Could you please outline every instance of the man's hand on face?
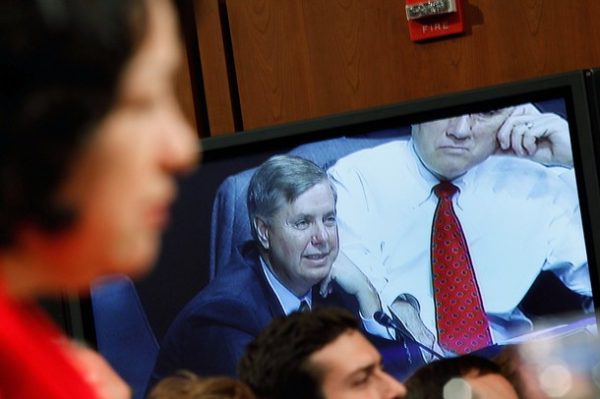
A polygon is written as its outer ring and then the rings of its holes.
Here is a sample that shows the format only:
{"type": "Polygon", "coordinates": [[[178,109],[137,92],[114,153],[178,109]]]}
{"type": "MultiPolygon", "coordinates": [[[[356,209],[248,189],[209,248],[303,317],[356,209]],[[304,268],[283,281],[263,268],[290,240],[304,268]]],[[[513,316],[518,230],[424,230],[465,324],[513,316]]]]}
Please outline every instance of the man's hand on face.
{"type": "Polygon", "coordinates": [[[381,310],[381,306],[378,294],[364,273],[362,273],[356,265],[341,251],[340,252],[330,271],[329,275],[323,280],[320,286],[320,292],[321,296],[326,297],[331,291],[331,284],[334,280],[347,293],[356,297],[359,303],[360,311],[363,317],[368,318],[373,318],[374,313],[381,310]]]}
{"type": "Polygon", "coordinates": [[[556,166],[573,167],[573,161],[568,122],[555,113],[542,113],[531,104],[516,107],[499,129],[497,136],[499,146],[498,153],[513,154],[519,157],[524,157],[548,166],[556,166]]]}

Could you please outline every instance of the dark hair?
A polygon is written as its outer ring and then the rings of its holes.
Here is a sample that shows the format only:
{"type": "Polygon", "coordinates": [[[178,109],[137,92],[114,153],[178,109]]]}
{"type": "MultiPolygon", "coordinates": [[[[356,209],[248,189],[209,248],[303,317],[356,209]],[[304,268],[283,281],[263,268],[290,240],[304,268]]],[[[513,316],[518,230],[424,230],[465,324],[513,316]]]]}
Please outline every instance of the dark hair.
{"type": "Polygon", "coordinates": [[[525,363],[517,343],[510,345],[503,345],[502,350],[493,357],[494,362],[499,365],[502,373],[511,383],[515,389],[519,398],[526,398],[528,394],[527,391],[530,389],[535,389],[538,387],[531,387],[531,381],[523,375],[527,373],[527,371],[523,369],[525,363]]]}
{"type": "Polygon", "coordinates": [[[70,209],[69,204],[58,204],[56,198],[58,187],[67,175],[82,146],[96,125],[108,112],[116,97],[122,70],[144,36],[146,15],[143,0],[85,0],[27,1],[11,0],[0,2],[0,77],[3,83],[0,92],[0,248],[13,244],[16,229],[25,222],[31,222],[48,231],[56,231],[68,227],[76,217],[76,210],[70,209]]]}
{"type": "Polygon", "coordinates": [[[344,333],[350,330],[358,330],[358,323],[354,315],[345,309],[331,308],[318,308],[310,312],[295,312],[286,317],[275,318],[248,346],[238,365],[238,372],[241,380],[248,384],[260,399],[303,399],[322,398],[320,371],[308,361],[310,356],[335,340],[344,333]]]}
{"type": "Polygon", "coordinates": [[[258,242],[257,234],[253,220],[258,216],[269,220],[284,204],[293,202],[301,195],[316,185],[323,182],[329,183],[336,200],[337,198],[336,191],[325,170],[313,162],[297,156],[287,155],[277,155],[270,158],[258,167],[250,181],[247,196],[247,204],[252,236],[258,242]]]}
{"type": "Polygon", "coordinates": [[[444,386],[449,381],[454,378],[467,376],[470,373],[475,371],[477,375],[498,374],[502,375],[500,366],[493,361],[486,358],[473,355],[463,355],[458,357],[441,359],[428,364],[420,368],[406,380],[405,384],[407,391],[407,395],[405,399],[442,399],[444,386]]]}
{"type": "Polygon", "coordinates": [[[236,379],[229,377],[201,377],[190,371],[186,370],[180,370],[170,376],[166,377],[161,380],[153,387],[148,396],[148,399],[254,399],[255,397],[250,388],[242,382],[236,379]]]}

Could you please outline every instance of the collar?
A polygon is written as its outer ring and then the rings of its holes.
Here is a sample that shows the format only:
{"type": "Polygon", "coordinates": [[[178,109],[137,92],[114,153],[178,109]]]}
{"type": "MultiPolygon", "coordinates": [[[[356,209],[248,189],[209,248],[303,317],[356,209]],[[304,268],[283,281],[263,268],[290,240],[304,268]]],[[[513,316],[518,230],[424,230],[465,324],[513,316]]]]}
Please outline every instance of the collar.
{"type": "Polygon", "coordinates": [[[263,272],[271,288],[275,294],[286,315],[290,314],[298,309],[302,300],[305,300],[312,309],[312,299],[311,290],[301,297],[298,297],[282,284],[276,276],[267,265],[263,258],[260,256],[260,260],[263,272]]]}
{"type": "MultiPolygon", "coordinates": [[[[423,197],[419,199],[419,205],[421,205],[432,197],[437,201],[432,188],[440,182],[439,178],[435,175],[427,168],[418,155],[414,147],[414,142],[411,137],[409,144],[409,149],[415,161],[414,164],[414,172],[418,173],[421,177],[420,182],[422,184],[423,192],[423,197]]],[[[476,165],[464,174],[452,180],[451,183],[457,187],[458,187],[458,193],[454,196],[454,200],[458,207],[461,208],[460,194],[466,190],[468,186],[472,185],[473,180],[479,165],[476,165]]]]}

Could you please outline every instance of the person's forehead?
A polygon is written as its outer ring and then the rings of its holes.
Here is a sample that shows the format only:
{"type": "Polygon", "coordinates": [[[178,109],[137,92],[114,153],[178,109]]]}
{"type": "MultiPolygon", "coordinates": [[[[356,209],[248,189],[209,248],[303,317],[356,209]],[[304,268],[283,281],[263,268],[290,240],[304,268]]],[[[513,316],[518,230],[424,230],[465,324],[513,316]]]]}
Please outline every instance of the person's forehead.
{"type": "Polygon", "coordinates": [[[514,388],[507,378],[500,374],[496,373],[484,373],[486,374],[477,373],[467,375],[463,378],[470,384],[471,388],[478,398],[488,398],[517,399],[518,396],[514,388]]]}
{"type": "Polygon", "coordinates": [[[381,358],[378,352],[360,332],[356,330],[347,330],[331,342],[310,356],[310,361],[314,363],[323,373],[325,377],[335,375],[342,379],[350,377],[354,373],[359,372],[369,367],[380,363],[381,358]]]}
{"type": "Polygon", "coordinates": [[[413,130],[415,127],[419,127],[423,125],[440,124],[445,124],[449,123],[457,118],[460,118],[466,116],[484,116],[488,119],[494,121],[503,120],[510,115],[510,113],[514,110],[514,106],[507,107],[474,113],[467,113],[450,117],[444,118],[435,119],[427,121],[413,125],[413,130]]]}
{"type": "Polygon", "coordinates": [[[280,209],[286,212],[299,213],[309,213],[321,211],[329,212],[335,206],[333,190],[327,182],[320,182],[312,186],[290,202],[283,200],[280,209]],[[317,202],[316,199],[320,199],[317,202]]]}
{"type": "Polygon", "coordinates": [[[130,61],[125,73],[125,82],[130,81],[129,86],[136,84],[143,87],[147,82],[162,76],[170,77],[179,69],[181,58],[181,52],[180,43],[177,36],[177,25],[175,11],[169,1],[148,1],[147,29],[143,40],[139,48],[130,61]]]}

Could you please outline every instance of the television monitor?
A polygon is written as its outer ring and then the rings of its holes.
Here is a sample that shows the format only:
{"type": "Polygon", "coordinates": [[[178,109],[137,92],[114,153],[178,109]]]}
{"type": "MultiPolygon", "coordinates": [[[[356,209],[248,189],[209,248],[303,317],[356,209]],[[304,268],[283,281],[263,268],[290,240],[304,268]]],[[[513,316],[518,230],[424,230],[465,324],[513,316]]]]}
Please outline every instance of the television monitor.
{"type": "MultiPolygon", "coordinates": [[[[528,286],[519,301],[519,308],[533,323],[533,327],[514,336],[513,341],[540,338],[534,332],[539,327],[560,334],[565,324],[573,326],[580,322],[588,332],[595,330],[594,304],[600,303],[599,279],[600,253],[600,190],[597,152],[599,148],[594,109],[595,71],[585,70],[417,100],[237,133],[233,135],[202,140],[203,156],[201,167],[192,174],[182,178],[180,195],[173,208],[171,225],[164,235],[162,252],[153,272],[135,284],[145,312],[159,342],[180,309],[217,274],[229,272],[227,264],[239,254],[235,248],[249,231],[243,193],[224,198],[219,189],[228,177],[235,176],[247,179],[255,168],[274,154],[292,153],[310,158],[326,168],[334,166],[339,159],[375,146],[398,141],[408,142],[412,125],[464,115],[486,115],[507,107],[532,104],[541,112],[557,115],[566,121],[572,152],[572,167],[563,169],[571,176],[561,190],[572,190],[556,193],[557,202],[568,196],[574,198],[579,212],[571,222],[580,225],[581,246],[588,264],[583,281],[571,286],[589,286],[593,295],[588,298],[565,286],[551,271],[541,271],[544,265],[535,265],[541,272],[528,286]],[[567,324],[562,317],[566,314],[573,318],[567,324]]],[[[504,227],[503,233],[492,233],[490,229],[481,229],[480,234],[497,234],[497,247],[489,249],[495,257],[505,255],[507,259],[517,259],[536,249],[523,248],[519,254],[502,254],[503,238],[511,232],[504,227]]],[[[513,286],[521,284],[522,275],[509,268],[511,273],[495,273],[495,284],[506,286],[506,296],[513,286]]],[[[88,303],[83,309],[83,335],[89,338],[104,333],[94,326],[88,303]]],[[[412,247],[421,245],[420,253],[429,256],[429,242],[413,243],[410,236],[403,236],[396,243],[407,242],[412,247]]],[[[341,224],[352,225],[354,216],[350,210],[337,214],[341,224]]],[[[519,213],[530,199],[514,196],[514,211],[519,213]]],[[[404,259],[398,254],[403,248],[386,248],[388,258],[404,259]]],[[[522,215],[511,228],[517,231],[524,228],[527,215],[522,215]]],[[[389,292],[383,299],[383,288],[379,287],[384,309],[391,307],[389,292]]],[[[479,215],[491,212],[486,203],[479,203],[479,215]]],[[[402,379],[411,371],[404,364],[397,374],[402,379]]],[[[378,277],[397,279],[401,275],[393,271],[388,276],[379,272],[378,277]]],[[[511,178],[518,186],[521,173],[513,170],[511,178]]],[[[496,301],[503,302],[503,290],[495,290],[496,301]]],[[[431,231],[432,218],[421,222],[431,231]]],[[[377,232],[379,220],[371,226],[374,236],[377,232]]],[[[427,299],[417,301],[420,307],[427,307],[427,299]]],[[[402,186],[401,190],[414,191],[415,187],[402,186]]],[[[393,344],[386,353],[395,356],[393,344]]],[[[384,173],[387,162],[382,162],[380,167],[384,173]]],[[[502,263],[497,259],[492,259],[494,266],[502,263]]],[[[397,294],[410,293],[408,287],[397,294]]],[[[341,241],[348,235],[340,234],[341,241]]],[[[429,325],[435,335],[435,326],[429,325]]]]}

